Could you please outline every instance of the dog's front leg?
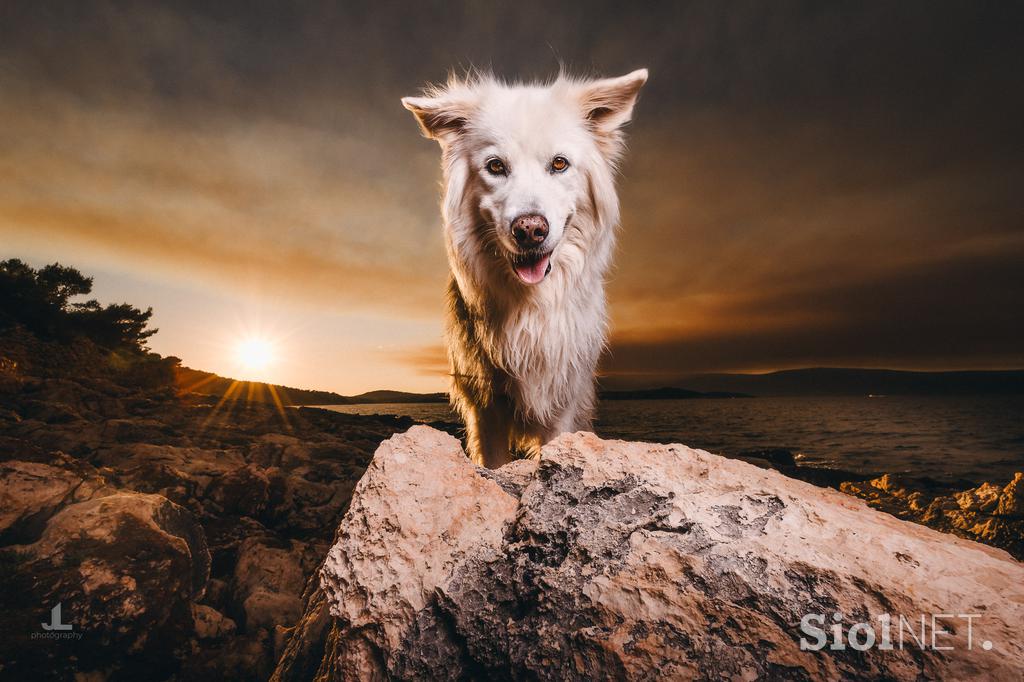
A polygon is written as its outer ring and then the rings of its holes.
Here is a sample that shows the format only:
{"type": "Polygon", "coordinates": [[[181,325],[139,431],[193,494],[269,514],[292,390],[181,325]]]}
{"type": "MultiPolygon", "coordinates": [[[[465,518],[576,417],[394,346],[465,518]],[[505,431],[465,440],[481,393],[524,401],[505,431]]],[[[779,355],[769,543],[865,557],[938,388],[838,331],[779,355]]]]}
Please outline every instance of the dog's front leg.
{"type": "MultiPolygon", "coordinates": [[[[588,431],[592,429],[592,423],[590,415],[591,409],[586,401],[563,411],[546,424],[532,424],[524,428],[516,437],[517,446],[524,456],[534,459],[539,459],[541,448],[561,434],[584,430],[588,431]]],[[[586,398],[586,394],[581,390],[580,395],[586,398]]]]}
{"type": "Polygon", "coordinates": [[[510,449],[510,437],[512,418],[511,408],[504,401],[493,399],[485,406],[473,406],[466,420],[467,437],[471,458],[475,463],[490,468],[497,468],[512,460],[510,449]]]}

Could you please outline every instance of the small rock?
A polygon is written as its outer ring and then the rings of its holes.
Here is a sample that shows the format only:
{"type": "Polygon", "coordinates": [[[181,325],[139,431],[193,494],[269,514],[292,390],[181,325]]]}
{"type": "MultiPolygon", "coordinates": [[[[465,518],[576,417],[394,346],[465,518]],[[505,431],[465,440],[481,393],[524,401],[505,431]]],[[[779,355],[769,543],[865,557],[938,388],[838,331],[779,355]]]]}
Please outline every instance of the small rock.
{"type": "Polygon", "coordinates": [[[206,605],[196,604],[193,608],[193,617],[196,636],[201,639],[210,640],[221,639],[233,635],[236,630],[235,622],[218,611],[206,605]]]}
{"type": "Polygon", "coordinates": [[[1010,516],[1024,517],[1024,473],[1018,472],[1013,479],[1003,490],[1000,496],[996,513],[1001,515],[1010,516]]]}
{"type": "Polygon", "coordinates": [[[272,631],[276,624],[292,625],[301,617],[303,609],[301,597],[308,571],[304,570],[302,554],[306,548],[303,544],[295,541],[276,541],[265,538],[247,538],[240,546],[232,584],[232,598],[243,616],[242,623],[247,632],[262,628],[272,631]]]}
{"type": "Polygon", "coordinates": [[[747,459],[751,458],[763,460],[775,465],[788,466],[796,466],[796,460],[792,451],[786,448],[762,448],[758,449],[743,450],[736,457],[742,459],[747,459]]]}

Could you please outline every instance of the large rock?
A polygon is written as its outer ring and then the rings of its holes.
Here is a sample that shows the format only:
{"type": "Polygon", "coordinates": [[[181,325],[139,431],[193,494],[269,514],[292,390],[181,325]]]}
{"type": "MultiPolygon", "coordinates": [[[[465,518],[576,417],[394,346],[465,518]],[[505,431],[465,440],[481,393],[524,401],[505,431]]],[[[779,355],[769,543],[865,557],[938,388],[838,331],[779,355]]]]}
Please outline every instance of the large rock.
{"type": "Polygon", "coordinates": [[[7,635],[0,644],[0,660],[12,678],[70,678],[72,674],[99,671],[115,672],[125,679],[162,679],[163,670],[172,670],[195,626],[191,606],[202,594],[209,575],[210,560],[202,530],[189,512],[159,495],[120,492],[68,505],[49,519],[40,537],[31,544],[6,548],[0,555],[5,581],[0,618],[0,627],[7,635]],[[56,631],[40,624],[57,604],[62,606],[61,621],[71,626],[69,631],[56,631]]]}
{"type": "Polygon", "coordinates": [[[107,488],[105,482],[90,465],[79,462],[65,455],[56,453],[49,463],[16,460],[0,462],[0,546],[33,542],[40,536],[48,520],[59,510],[69,503],[85,501],[107,488]]]}
{"type": "Polygon", "coordinates": [[[309,661],[309,643],[294,643],[276,679],[295,678],[287,664],[318,673],[318,679],[837,679],[1019,679],[1024,672],[1024,567],[1004,552],[903,521],[868,508],[862,501],[745,464],[681,446],[603,441],[590,434],[564,435],[544,448],[540,462],[517,462],[492,473],[469,463],[455,438],[419,425],[383,443],[359,485],[322,571],[323,600],[309,598],[308,631],[317,631],[326,604],[332,620],[319,666],[309,661]],[[844,648],[815,650],[814,627],[831,630],[834,616],[841,621],[844,648]],[[891,649],[884,649],[882,619],[892,618],[891,649]],[[922,645],[910,637],[911,626],[920,638],[922,615],[926,632],[922,645]],[[866,648],[868,626],[878,641],[866,648]]]}
{"type": "Polygon", "coordinates": [[[298,541],[269,540],[264,538],[251,537],[241,542],[233,580],[233,601],[239,605],[241,623],[247,629],[265,628],[272,632],[275,625],[292,626],[303,614],[302,593],[307,577],[315,568],[319,556],[313,549],[298,541]]]}

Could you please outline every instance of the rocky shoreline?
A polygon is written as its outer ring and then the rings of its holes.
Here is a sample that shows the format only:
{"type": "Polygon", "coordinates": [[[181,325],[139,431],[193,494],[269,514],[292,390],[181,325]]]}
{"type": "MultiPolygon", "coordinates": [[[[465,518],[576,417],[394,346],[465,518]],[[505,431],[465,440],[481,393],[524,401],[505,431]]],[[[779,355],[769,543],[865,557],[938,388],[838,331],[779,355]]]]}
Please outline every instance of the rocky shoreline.
{"type": "Polygon", "coordinates": [[[114,370],[101,354],[87,349],[69,358],[67,348],[23,339],[0,347],[0,566],[4,587],[0,594],[0,677],[15,679],[71,679],[78,671],[103,671],[98,679],[267,680],[283,647],[287,630],[304,613],[303,590],[327,551],[356,484],[381,441],[412,426],[409,418],[363,417],[307,408],[278,410],[271,405],[211,399],[114,370]],[[77,636],[55,640],[40,625],[59,602],[63,619],[77,636]]]}
{"type": "MultiPolygon", "coordinates": [[[[169,382],[160,358],[130,363],[87,345],[75,347],[39,342],[23,334],[0,338],[0,570],[5,588],[0,595],[0,677],[70,680],[76,672],[94,672],[94,679],[266,680],[278,669],[279,679],[301,679],[319,664],[330,619],[316,573],[328,551],[357,484],[382,441],[415,425],[410,418],[354,415],[309,408],[289,409],[187,393],[169,382]],[[57,604],[73,636],[61,637],[41,626],[57,604]]],[[[1005,548],[1021,559],[1022,487],[1020,476],[1007,486],[982,486],[976,490],[931,495],[890,479],[841,482],[843,490],[895,515],[1005,548]]],[[[777,453],[750,453],[744,458],[792,475],[807,474],[777,453]]],[[[440,424],[445,430],[458,434],[458,425],[440,424]]]]}

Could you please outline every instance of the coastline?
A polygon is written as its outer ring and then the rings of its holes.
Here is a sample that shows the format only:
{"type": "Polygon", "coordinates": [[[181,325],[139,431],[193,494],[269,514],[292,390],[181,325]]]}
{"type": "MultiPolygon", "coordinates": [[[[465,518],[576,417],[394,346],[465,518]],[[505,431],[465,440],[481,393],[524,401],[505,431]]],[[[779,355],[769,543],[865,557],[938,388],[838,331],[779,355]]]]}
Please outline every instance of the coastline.
{"type": "MultiPolygon", "coordinates": [[[[87,344],[71,348],[18,335],[0,337],[0,493],[5,510],[0,527],[0,566],[7,584],[0,622],[7,633],[0,654],[11,670],[60,673],[75,657],[127,675],[145,673],[137,661],[191,677],[231,677],[242,668],[263,679],[285,653],[289,633],[306,611],[311,582],[360,479],[381,441],[423,422],[459,437],[461,425],[445,420],[417,420],[407,416],[346,414],[336,409],[301,407],[287,409],[247,400],[244,391],[229,399],[187,392],[169,378],[164,358],[141,355],[135,364],[111,363],[109,355],[87,344]],[[66,649],[66,657],[52,658],[37,633],[40,611],[59,603],[81,639],[45,640],[66,649]],[[99,637],[113,646],[95,647],[99,637]],[[145,656],[126,656],[134,648],[145,656]]],[[[916,482],[893,476],[872,477],[801,465],[791,450],[763,445],[733,457],[822,486],[838,488],[896,516],[1005,549],[1023,559],[1024,487],[1020,478],[958,490],[919,489],[916,482]]],[[[680,401],[709,406],[756,405],[759,401],[680,401]]]]}

